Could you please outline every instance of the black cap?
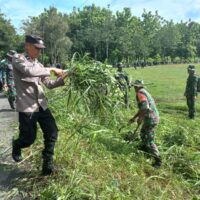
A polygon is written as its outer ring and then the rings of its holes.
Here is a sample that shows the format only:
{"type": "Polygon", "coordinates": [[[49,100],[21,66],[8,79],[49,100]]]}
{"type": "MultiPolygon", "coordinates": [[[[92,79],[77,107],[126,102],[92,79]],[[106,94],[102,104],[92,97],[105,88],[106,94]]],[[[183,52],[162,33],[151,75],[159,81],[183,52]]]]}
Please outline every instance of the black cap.
{"type": "Polygon", "coordinates": [[[33,44],[36,48],[42,49],[45,48],[43,40],[38,36],[30,35],[26,35],[25,40],[25,42],[33,44]]]}

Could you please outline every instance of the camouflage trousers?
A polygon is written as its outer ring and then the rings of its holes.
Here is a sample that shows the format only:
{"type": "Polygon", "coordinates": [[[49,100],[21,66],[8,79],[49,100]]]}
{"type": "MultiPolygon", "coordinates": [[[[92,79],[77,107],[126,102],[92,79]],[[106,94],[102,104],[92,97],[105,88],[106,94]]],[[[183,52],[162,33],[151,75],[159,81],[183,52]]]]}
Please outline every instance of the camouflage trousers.
{"type": "Polygon", "coordinates": [[[7,95],[9,103],[12,109],[15,109],[15,104],[16,94],[16,90],[14,86],[15,85],[8,85],[8,88],[7,95]]]}
{"type": "Polygon", "coordinates": [[[129,96],[127,87],[124,86],[123,88],[121,85],[120,89],[123,95],[123,100],[126,107],[130,106],[129,105],[129,96]]]}
{"type": "Polygon", "coordinates": [[[193,96],[192,97],[188,97],[186,98],[187,100],[187,104],[189,111],[188,117],[190,118],[194,118],[196,110],[195,109],[195,100],[193,96]]]}
{"type": "Polygon", "coordinates": [[[146,152],[148,152],[154,156],[152,157],[158,158],[156,157],[160,157],[160,154],[158,150],[157,146],[154,141],[154,131],[156,124],[146,124],[144,123],[141,129],[140,136],[141,136],[142,144],[142,145],[146,152]]]}

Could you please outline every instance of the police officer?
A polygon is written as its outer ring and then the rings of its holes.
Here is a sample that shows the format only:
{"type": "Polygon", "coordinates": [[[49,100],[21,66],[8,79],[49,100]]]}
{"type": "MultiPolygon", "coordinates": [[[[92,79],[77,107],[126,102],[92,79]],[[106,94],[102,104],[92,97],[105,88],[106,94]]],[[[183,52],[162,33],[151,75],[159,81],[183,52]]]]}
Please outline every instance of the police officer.
{"type": "Polygon", "coordinates": [[[126,72],[124,71],[123,70],[123,65],[122,63],[118,63],[117,66],[117,72],[115,76],[116,81],[117,79],[118,85],[120,90],[122,91],[125,105],[128,106],[129,102],[128,95],[128,93],[130,89],[130,85],[128,76],[126,72]]]}
{"type": "Polygon", "coordinates": [[[141,80],[136,80],[133,84],[136,94],[136,99],[139,111],[129,120],[129,125],[137,120],[138,125],[139,124],[143,123],[142,126],[141,131],[142,149],[147,152],[151,153],[155,160],[153,164],[154,167],[157,168],[161,166],[161,158],[157,146],[154,141],[154,130],[156,126],[159,122],[159,114],[155,104],[154,100],[150,94],[144,87],[144,82],[141,80]]]}
{"type": "Polygon", "coordinates": [[[41,50],[45,48],[43,41],[40,37],[32,35],[26,35],[25,40],[25,53],[21,54],[17,54],[13,59],[13,69],[17,95],[16,100],[16,109],[19,113],[19,138],[13,141],[12,156],[15,161],[18,162],[22,161],[21,149],[28,147],[33,144],[36,138],[37,128],[37,124],[38,122],[43,132],[44,144],[44,149],[42,152],[43,159],[42,172],[43,175],[47,175],[51,174],[54,170],[53,160],[54,148],[57,137],[58,129],[54,118],[47,106],[47,103],[42,86],[42,84],[51,89],[60,86],[64,85],[64,80],[69,74],[61,69],[53,68],[46,68],[36,59],[39,57],[41,50]],[[55,80],[50,80],[49,76],[52,71],[58,78],[55,80]]]}
{"type": "Polygon", "coordinates": [[[5,64],[5,69],[6,79],[7,89],[8,87],[7,92],[8,100],[11,108],[14,109],[15,109],[15,104],[16,92],[15,88],[13,72],[12,59],[13,57],[17,52],[13,50],[10,50],[6,55],[7,62],[5,64]]]}
{"type": "Polygon", "coordinates": [[[186,96],[187,103],[188,109],[189,107],[189,112],[188,116],[190,119],[194,119],[195,115],[195,102],[197,95],[197,76],[195,74],[195,66],[193,65],[189,65],[187,69],[189,76],[188,75],[186,86],[184,95],[186,96]]]}

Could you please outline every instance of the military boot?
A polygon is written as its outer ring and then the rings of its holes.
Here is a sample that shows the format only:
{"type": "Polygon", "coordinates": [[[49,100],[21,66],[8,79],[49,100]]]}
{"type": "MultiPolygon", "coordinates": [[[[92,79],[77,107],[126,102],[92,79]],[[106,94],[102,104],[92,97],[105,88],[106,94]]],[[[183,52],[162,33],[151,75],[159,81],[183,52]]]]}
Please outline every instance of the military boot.
{"type": "Polygon", "coordinates": [[[188,117],[190,118],[188,119],[194,119],[195,118],[194,114],[190,114],[188,117]]]}
{"type": "Polygon", "coordinates": [[[18,146],[16,141],[14,139],[12,142],[12,157],[15,162],[21,162],[23,159],[21,155],[21,148],[18,146]]]}
{"type": "Polygon", "coordinates": [[[151,165],[156,169],[157,169],[161,167],[162,163],[161,157],[160,156],[156,156],[155,158],[155,162],[151,165]]]}
{"type": "Polygon", "coordinates": [[[11,108],[12,109],[14,110],[15,109],[15,105],[14,101],[9,98],[8,100],[11,108]]]}
{"type": "Polygon", "coordinates": [[[138,147],[138,150],[145,152],[147,152],[148,154],[149,150],[148,147],[146,145],[142,144],[141,143],[138,147]]]}
{"type": "Polygon", "coordinates": [[[51,159],[44,159],[43,162],[42,170],[42,174],[43,176],[50,175],[55,171],[54,165],[53,164],[53,160],[51,159]]]}

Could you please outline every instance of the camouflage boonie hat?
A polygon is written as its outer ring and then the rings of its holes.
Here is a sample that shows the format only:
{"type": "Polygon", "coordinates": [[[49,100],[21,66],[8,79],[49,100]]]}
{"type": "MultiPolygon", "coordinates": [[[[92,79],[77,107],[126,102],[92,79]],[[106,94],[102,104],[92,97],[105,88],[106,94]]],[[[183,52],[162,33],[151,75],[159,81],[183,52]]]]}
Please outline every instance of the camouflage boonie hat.
{"type": "Polygon", "coordinates": [[[144,87],[144,81],[142,80],[135,80],[135,82],[131,84],[134,86],[137,87],[144,87]]]}
{"type": "Polygon", "coordinates": [[[195,66],[193,65],[189,65],[187,69],[191,71],[195,71],[195,66]]]}

